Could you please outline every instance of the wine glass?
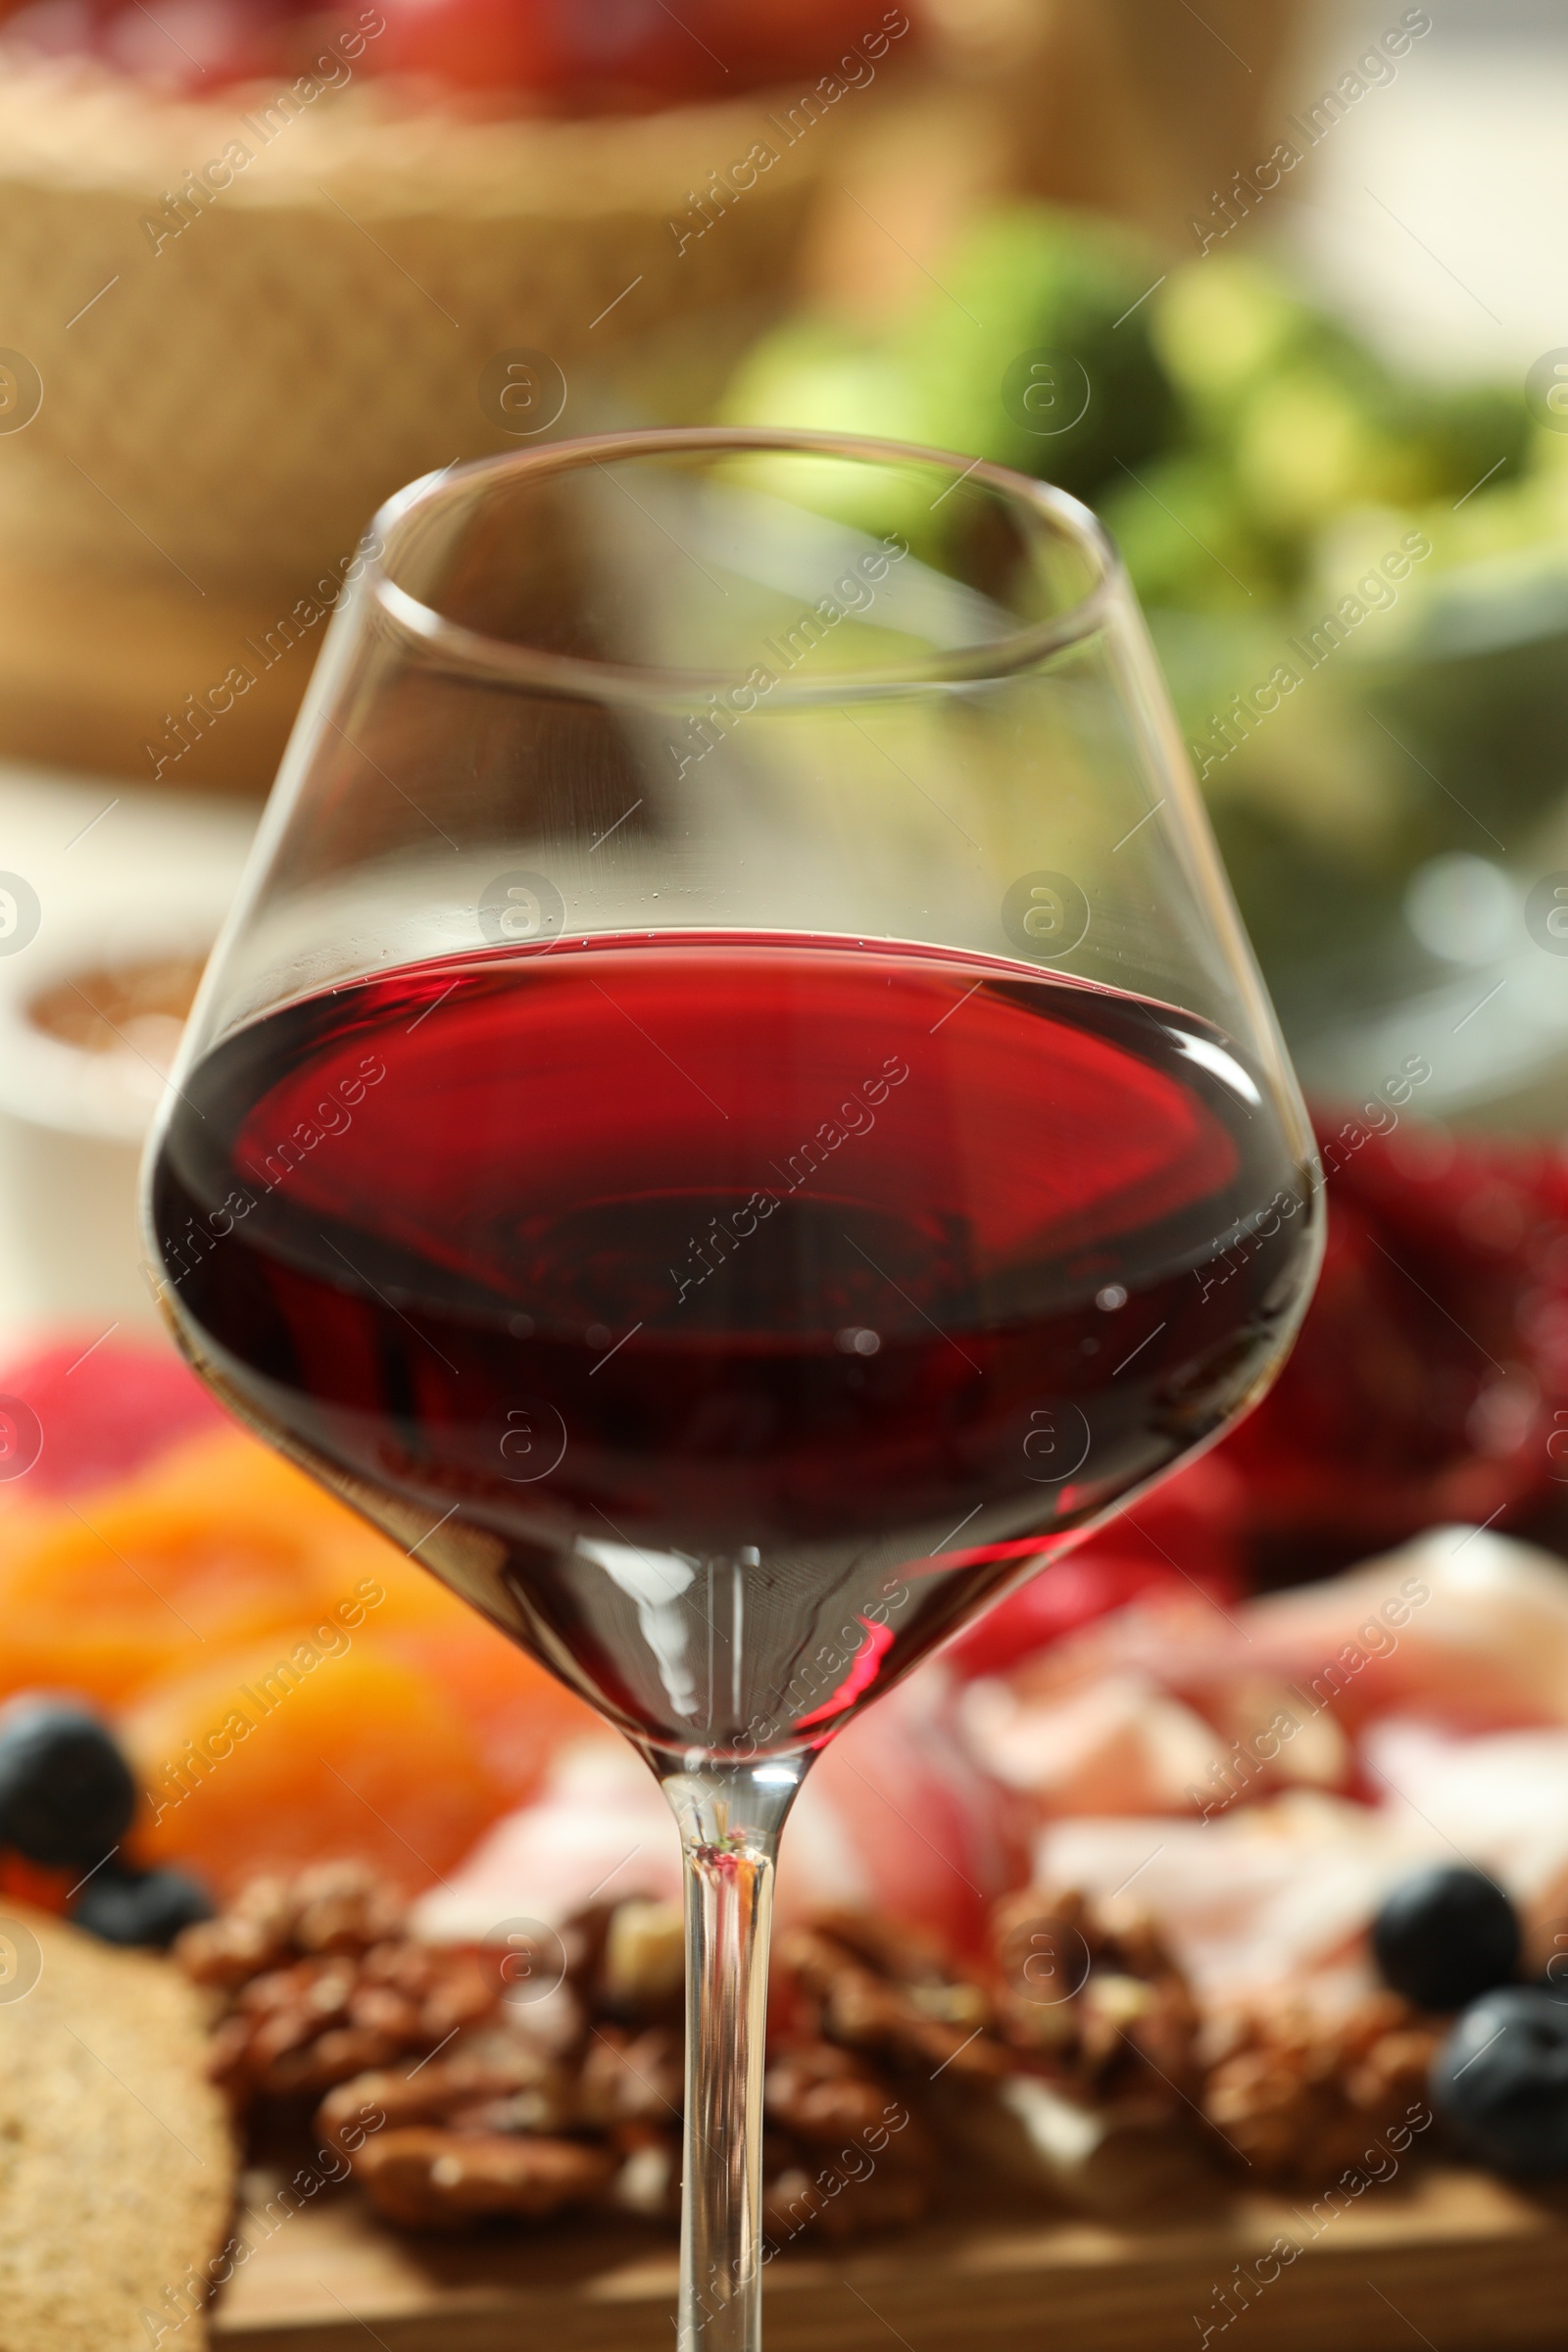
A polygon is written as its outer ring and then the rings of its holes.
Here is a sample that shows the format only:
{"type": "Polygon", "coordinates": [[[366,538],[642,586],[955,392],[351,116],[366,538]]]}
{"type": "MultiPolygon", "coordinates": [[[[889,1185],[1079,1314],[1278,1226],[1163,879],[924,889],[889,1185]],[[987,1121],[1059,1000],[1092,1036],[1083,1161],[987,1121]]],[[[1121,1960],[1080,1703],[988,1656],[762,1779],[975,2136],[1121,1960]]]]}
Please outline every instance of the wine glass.
{"type": "Polygon", "coordinates": [[[1227,890],[1127,581],[1093,514],[1061,492],[988,465],[875,441],[705,428],[603,436],[448,469],[401,492],[376,517],[324,648],[234,911],[210,965],[149,1153],[147,1250],[175,1336],[220,1396],[588,1699],[640,1749],[668,1793],[686,1849],[688,2010],[680,2343],[687,2352],[753,2352],[760,2339],[761,2072],[769,1897],[779,1830],[814,1753],[952,1631],[1227,1425],[1267,1386],[1306,1303],[1321,1239],[1306,1118],[1227,890]]]}

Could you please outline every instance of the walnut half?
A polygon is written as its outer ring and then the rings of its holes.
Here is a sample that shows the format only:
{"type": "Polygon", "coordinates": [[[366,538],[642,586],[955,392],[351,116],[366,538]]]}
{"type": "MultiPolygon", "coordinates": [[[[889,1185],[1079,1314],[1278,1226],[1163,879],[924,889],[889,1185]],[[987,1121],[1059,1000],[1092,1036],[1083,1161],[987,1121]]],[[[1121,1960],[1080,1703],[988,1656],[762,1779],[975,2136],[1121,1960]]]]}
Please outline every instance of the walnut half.
{"type": "Polygon", "coordinates": [[[993,1946],[1002,1983],[997,2007],[1002,2032],[1011,2048],[1069,2095],[1095,2107],[1131,2097],[1175,2111],[1199,2095],[1202,2079],[1197,2046],[1200,2017],[1183,1973],[1151,1921],[1131,1909],[1117,1917],[1072,1888],[1051,1893],[1035,1888],[1000,1904],[993,1923],[993,1946]]]}
{"type": "Polygon", "coordinates": [[[1260,2180],[1321,2182],[1342,2172],[1365,2168],[1382,2177],[1403,2126],[1403,2146],[1433,2122],[1426,2091],[1429,2067],[1445,2027],[1416,2013],[1398,1995],[1386,1992],[1369,1996],[1341,2018],[1326,2020],[1297,2006],[1216,2021],[1213,2037],[1219,2046],[1203,2100],[1204,2114],[1226,2144],[1260,2180]]]}
{"type": "Polygon", "coordinates": [[[854,1914],[829,1914],[781,1937],[777,1954],[781,1971],[794,1979],[823,2038],[930,2078],[949,2071],[955,2081],[993,2081],[1007,2071],[1006,2055],[991,2033],[991,2008],[983,1987],[952,1970],[934,1943],[914,1932],[854,1914]]]}
{"type": "Polygon", "coordinates": [[[437,2126],[390,2128],[367,2140],[354,2161],[355,2172],[374,2203],[393,2222],[412,2229],[461,2230],[485,2218],[507,2215],[535,2219],[599,2200],[609,2188],[617,2167],[609,2149],[588,2142],[527,2134],[454,2132],[437,2126]]]}

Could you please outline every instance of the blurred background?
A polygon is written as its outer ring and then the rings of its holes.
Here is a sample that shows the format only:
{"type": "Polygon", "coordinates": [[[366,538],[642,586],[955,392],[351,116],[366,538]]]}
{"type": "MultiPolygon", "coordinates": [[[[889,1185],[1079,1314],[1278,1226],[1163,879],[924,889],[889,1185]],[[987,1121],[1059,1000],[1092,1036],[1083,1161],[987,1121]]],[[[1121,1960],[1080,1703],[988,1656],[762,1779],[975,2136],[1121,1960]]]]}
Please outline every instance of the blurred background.
{"type": "Polygon", "coordinates": [[[367,518],[400,483],[467,457],[612,426],[714,418],[884,433],[1002,461],[1070,487],[1104,516],[1143,600],[1234,883],[1313,1102],[1345,1160],[1326,1290],[1267,1439],[1271,1478],[1303,1427],[1319,1450],[1274,1496],[1276,1530],[1306,1508],[1324,1444],[1384,1446],[1342,1551],[1430,1521],[1440,1478],[1554,1530],[1568,1348],[1568,321],[1562,294],[1568,27],[1544,0],[1455,0],[1442,11],[1299,0],[387,0],[321,10],[282,0],[0,0],[0,1348],[150,1327],[131,1208],[137,1153],[189,1001],[367,518]],[[1390,1220],[1424,1279],[1388,1276],[1390,1220]]]}
{"type": "MultiPolygon", "coordinates": [[[[1376,1673],[1256,1786],[1344,1798],[1342,1813],[1287,1815],[1329,1867],[1359,1840],[1386,1778],[1358,1727],[1398,1705],[1473,1732],[1470,1660],[1507,1652],[1480,1726],[1548,1723],[1555,1747],[1509,1750],[1491,1778],[1456,1748],[1444,1838],[1515,1873],[1540,1924],[1568,1920],[1568,1816],[1541,1832],[1536,1795],[1568,1787],[1568,1585],[1499,1533],[1568,1552],[1568,17],[1542,0],[0,0],[0,1692],[73,1690],[110,1716],[148,1796],[134,1851],[228,1891],[256,1866],[360,1854],[420,1892],[479,1853],[452,1932],[584,1898],[647,1843],[648,1894],[674,1893],[672,1829],[630,1754],[569,1761],[592,1722],[538,1667],[222,1415],[174,1361],[139,1271],[134,1206],[140,1145],[363,529],[402,483],[466,459],[613,427],[711,419],[883,434],[994,460],[1066,486],[1104,517],[1141,597],[1228,868],[1317,1119],[1330,1206],[1326,1269],[1297,1350],[1262,1407],[1214,1449],[999,1609],[826,1758],[791,1830],[800,1888],[870,1903],[973,1944],[1020,1867],[1013,1795],[1032,1821],[1168,1816],[1171,1917],[1222,1841],[1191,1815],[1193,1786],[1276,1705],[1251,1644],[1273,1592],[1416,1540],[1435,1602],[1376,1699],[1376,1673]],[[382,1613],[239,1759],[191,1788],[180,1758],[365,1572],[382,1613]],[[1140,1633],[1136,1604],[1186,1609],[1193,1647],[1140,1633]],[[940,1711],[970,1681],[992,1689],[961,1742],[940,1711]],[[1009,1688],[1041,1740],[1008,1763],[1009,1688]],[[1215,1613],[1247,1647],[1214,1668],[1215,1613]]],[[[1268,1967],[1336,1965],[1408,1839],[1331,1903],[1274,1826],[1255,1848],[1309,1930],[1261,1936],[1268,1967]]],[[[1267,1653],[1309,1680],[1363,1588],[1351,1578],[1305,1596],[1300,1648],[1267,1653]]],[[[1107,1894],[1145,1867],[1112,1841],[1100,1852],[1107,1894]]],[[[1205,1950],[1242,1948],[1227,1891],[1205,1950]]],[[[0,1894],[39,1888],[0,1852],[0,1894]]]]}
{"type": "MultiPolygon", "coordinates": [[[[790,1828],[781,1905],[858,1904],[974,1953],[1024,1882],[1151,1906],[1211,2017],[1252,1993],[1374,1983],[1361,1930],[1414,1863],[1475,1858],[1518,1900],[1535,1967],[1568,1946],[1568,13],[1542,0],[0,0],[0,1694],[74,1692],[106,1719],[144,1794],[112,1869],[0,1839],[0,1897],[65,1909],[111,1940],[157,1942],[261,1869],[359,1857],[423,1899],[421,1935],[493,1935],[651,1896],[679,1984],[674,1827],[643,1767],[531,1659],[275,1453],[234,1428],[163,1339],[138,1261],[135,1173],[192,997],[368,517],[404,482],[463,460],[610,428],[710,419],[882,434],[1000,462],[1066,486],[1104,517],[1141,598],[1217,837],[1317,1121],[1330,1225],[1322,1283],[1279,1384],[1226,1439],[981,1620],[825,1755],[790,1828]],[[287,1705],[242,1749],[212,1737],[291,1657],[287,1705]],[[1427,1609],[1396,1645],[1365,1614],[1394,1578],[1427,1609]],[[1299,1740],[1243,1751],[1308,1686],[1299,1740]]],[[[1366,2146],[1364,2042],[1289,2054],[1290,2129],[1216,2097],[1219,2138],[1258,2150],[1238,2254],[1257,2242],[1256,2181],[1329,2178],[1328,2082],[1344,2110],[1334,2168],[1366,2146]]],[[[1521,2313],[1561,2309],[1557,2234],[1473,2207],[1490,2343],[1503,2261],[1521,2313]]],[[[1143,2211],[1155,2170],[1050,2159],[1048,2192],[1088,2210],[1143,2211]]],[[[1187,2062],[1156,2041],[1176,2177],[1192,2173],[1187,2062]]],[[[1425,2325],[1453,2344],[1449,2269],[1425,2257],[1425,2325]]],[[[1568,2149],[1562,2029],[1549,2041],[1554,2170],[1568,2149]]],[[[1114,2051],[1142,1965],[1108,1943],[1114,2051]]],[[[1417,2262],[1364,2324],[1403,2342],[1417,2262]]]]}

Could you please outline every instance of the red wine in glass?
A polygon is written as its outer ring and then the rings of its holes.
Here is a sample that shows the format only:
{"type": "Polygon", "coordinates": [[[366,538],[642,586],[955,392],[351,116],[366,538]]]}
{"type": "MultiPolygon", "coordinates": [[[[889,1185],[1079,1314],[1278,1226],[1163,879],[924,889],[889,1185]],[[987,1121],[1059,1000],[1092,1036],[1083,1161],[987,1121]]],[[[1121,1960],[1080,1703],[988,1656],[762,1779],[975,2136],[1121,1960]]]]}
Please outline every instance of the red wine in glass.
{"type": "Polygon", "coordinates": [[[1276,1358],[1313,1264],[1305,1178],[1241,1048],[1190,1013],[997,959],[828,940],[671,934],[434,959],[299,1000],[231,1033],[187,1076],[157,1165],[152,1208],[174,1317],[202,1370],[268,1436],[370,1513],[656,1756],[750,1756],[814,1745],[1053,1545],[1229,1420],[1276,1358]]]}
{"type": "Polygon", "coordinates": [[[814,1750],[969,1614],[1236,1418],[1282,1361],[1312,1280],[1322,1222],[1303,1168],[1311,1138],[1124,573],[1096,518],[1059,490],[971,459],[840,437],[701,427],[537,443],[416,482],[384,507],[353,566],[230,925],[216,952],[149,1153],[148,1254],[180,1343],[227,1402],[583,1693],[642,1749],[670,1798],[685,1851],[688,2010],[679,2352],[760,2352],[761,2097],[768,1901],[779,1834],[814,1750]]]}

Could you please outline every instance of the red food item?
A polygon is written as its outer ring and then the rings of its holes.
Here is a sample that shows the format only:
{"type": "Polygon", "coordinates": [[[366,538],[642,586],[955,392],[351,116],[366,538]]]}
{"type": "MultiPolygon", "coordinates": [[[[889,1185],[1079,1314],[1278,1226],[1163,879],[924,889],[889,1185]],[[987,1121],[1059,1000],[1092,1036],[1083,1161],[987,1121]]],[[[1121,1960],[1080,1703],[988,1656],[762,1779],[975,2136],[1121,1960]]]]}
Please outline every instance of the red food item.
{"type": "Polygon", "coordinates": [[[1568,1158],[1556,1148],[1450,1135],[1406,1124],[1381,1139],[1348,1121],[1324,1144],[1329,1195],[1328,1247],[1322,1278],[1294,1353],[1264,1404],[1225,1440],[1220,1457],[1244,1482],[1246,1537],[1266,1583],[1320,1573],[1445,1521],[1516,1524],[1554,1498],[1553,1479],[1568,1474],[1568,1158]]]}
{"type": "Polygon", "coordinates": [[[799,82],[803,93],[835,72],[842,89],[868,83],[893,42],[906,42],[911,23],[903,9],[874,10],[849,0],[687,0],[675,11],[657,0],[385,0],[381,7],[345,4],[324,11],[310,0],[165,0],[152,12],[131,0],[0,0],[7,37],[42,55],[93,55],[119,72],[187,96],[211,95],[237,81],[270,78],[285,86],[304,74],[334,87],[362,73],[424,77],[456,92],[513,98],[522,92],[562,113],[630,111],[732,95],[760,85],[799,82]]]}
{"type": "Polygon", "coordinates": [[[730,95],[753,87],[801,77],[809,82],[849,58],[848,79],[868,80],[876,68],[863,52],[851,58],[868,32],[884,44],[908,32],[908,20],[901,9],[883,15],[848,0],[687,0],[675,11],[656,0],[384,0],[387,33],[368,59],[371,71],[429,74],[460,90],[525,89],[565,98],[586,112],[608,104],[658,104],[730,95]]]}
{"type": "Polygon", "coordinates": [[[99,53],[112,67],[137,77],[198,95],[223,84],[272,73],[282,77],[289,64],[283,33],[288,12],[270,0],[160,0],[153,12],[134,5],[109,10],[97,42],[99,53]]]}
{"type": "Polygon", "coordinates": [[[1320,1117],[1329,1209],[1324,1270],[1294,1352],[1264,1402],[1212,1451],[985,1617],[947,1655],[963,1675],[997,1672],[1131,1598],[1189,1578],[1223,1600],[1234,1591],[1310,1581],[1444,1522],[1500,1524],[1568,1550],[1568,1152],[1551,1145],[1453,1135],[1406,1120],[1387,1136],[1320,1117]]]}
{"type": "Polygon", "coordinates": [[[45,56],[93,56],[117,71],[154,86],[195,96],[212,94],[236,81],[269,76],[285,83],[308,66],[313,46],[319,49],[337,28],[336,19],[306,20],[285,0],[162,0],[152,12],[130,0],[26,0],[19,7],[0,1],[7,41],[45,56]]]}
{"type": "Polygon", "coordinates": [[[0,1399],[17,1399],[36,1417],[42,1445],[32,1465],[0,1491],[28,1501],[80,1493],[124,1477],[187,1435],[227,1422],[227,1416],[168,1344],[104,1339],[84,1330],[70,1341],[0,1370],[0,1399]]]}
{"type": "Polygon", "coordinates": [[[728,71],[721,85],[727,89],[801,78],[804,87],[843,64],[843,79],[857,84],[869,79],[878,60],[898,52],[894,46],[911,32],[912,11],[865,0],[700,0],[700,5],[678,11],[684,24],[728,71]]]}
{"type": "Polygon", "coordinates": [[[32,1862],[25,1857],[10,1851],[0,1851],[0,1898],[23,1903],[61,1917],[83,1875],[78,1868],[52,1868],[32,1862]]]}
{"type": "Polygon", "coordinates": [[[550,89],[562,80],[567,56],[554,9],[539,0],[385,0],[386,30],[375,48],[372,72],[427,74],[461,90],[550,89]]]}
{"type": "Polygon", "coordinates": [[[779,1917],[786,1927],[822,1908],[824,1886],[838,1886],[855,1905],[940,1935],[954,1947],[973,1951],[983,1945],[991,1903],[1027,1875],[1027,1827],[1010,1797],[976,1766],[946,1714],[942,1685],[922,1675],[890,1693],[823,1750],[802,1794],[779,1883],[779,1917]],[[853,1892],[843,1885],[847,1859],[860,1884],[853,1892]]]}
{"type": "Polygon", "coordinates": [[[988,1612],[945,1653],[945,1660],[964,1679],[1004,1672],[1030,1654],[1138,1597],[1154,1593],[1199,1592],[1227,1604],[1247,1585],[1239,1532],[1246,1499],[1244,1483],[1212,1452],[1186,1467],[1057,1562],[1042,1570],[1009,1598],[988,1612]]]}
{"type": "Polygon", "coordinates": [[[92,0],[23,0],[19,7],[14,0],[0,0],[0,20],[8,40],[45,57],[88,53],[94,48],[104,22],[104,11],[92,0]]]}

